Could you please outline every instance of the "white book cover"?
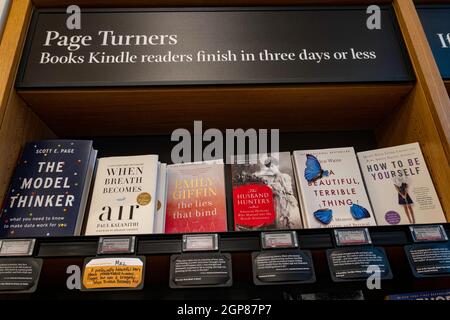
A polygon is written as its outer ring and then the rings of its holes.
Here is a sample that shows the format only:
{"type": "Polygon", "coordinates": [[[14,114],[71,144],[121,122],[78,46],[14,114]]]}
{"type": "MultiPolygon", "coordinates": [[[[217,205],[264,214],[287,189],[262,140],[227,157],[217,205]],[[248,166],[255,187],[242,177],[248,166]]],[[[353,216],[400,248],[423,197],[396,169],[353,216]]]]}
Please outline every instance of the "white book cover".
{"type": "Polygon", "coordinates": [[[294,151],[293,156],[298,185],[300,202],[302,206],[305,228],[359,227],[371,226],[376,224],[360,171],[355,152],[352,147],[342,148],[294,151]]]}
{"type": "Polygon", "coordinates": [[[167,175],[166,170],[168,165],[164,163],[160,163],[159,166],[158,176],[157,197],[157,205],[155,217],[154,228],[154,233],[165,233],[165,217],[166,213],[165,212],[166,204],[167,182],[166,184],[167,178],[166,180],[167,175]]]}
{"type": "Polygon", "coordinates": [[[143,155],[141,156],[113,157],[99,159],[96,174],[85,234],[90,235],[146,234],[153,233],[153,228],[156,205],[156,197],[158,166],[158,155],[143,155]]]}
{"type": "Polygon", "coordinates": [[[418,142],[409,144],[358,153],[361,168],[369,196],[379,225],[446,223],[445,217],[418,142]]]}

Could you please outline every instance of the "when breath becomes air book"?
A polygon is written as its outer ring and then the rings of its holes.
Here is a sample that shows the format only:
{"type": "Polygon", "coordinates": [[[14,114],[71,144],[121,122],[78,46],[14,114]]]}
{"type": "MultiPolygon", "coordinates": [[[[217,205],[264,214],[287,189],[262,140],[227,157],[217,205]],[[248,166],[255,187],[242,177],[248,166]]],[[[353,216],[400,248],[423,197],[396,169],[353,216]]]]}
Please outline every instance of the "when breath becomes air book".
{"type": "Polygon", "coordinates": [[[223,160],[167,165],[167,196],[165,230],[166,233],[218,232],[223,232],[227,231],[227,214],[223,160]]]}
{"type": "Polygon", "coordinates": [[[360,171],[354,149],[350,147],[340,148],[313,150],[293,151],[293,158],[299,192],[300,201],[302,208],[304,228],[357,227],[362,227],[376,225],[360,171]]]}
{"type": "Polygon", "coordinates": [[[357,153],[369,196],[379,225],[415,224],[438,223],[445,223],[446,220],[418,142],[404,145],[357,153]]]}
{"type": "Polygon", "coordinates": [[[90,235],[146,234],[153,233],[157,200],[156,195],[158,176],[158,155],[142,155],[140,156],[131,156],[102,158],[98,160],[95,180],[85,234],[90,235]]]}

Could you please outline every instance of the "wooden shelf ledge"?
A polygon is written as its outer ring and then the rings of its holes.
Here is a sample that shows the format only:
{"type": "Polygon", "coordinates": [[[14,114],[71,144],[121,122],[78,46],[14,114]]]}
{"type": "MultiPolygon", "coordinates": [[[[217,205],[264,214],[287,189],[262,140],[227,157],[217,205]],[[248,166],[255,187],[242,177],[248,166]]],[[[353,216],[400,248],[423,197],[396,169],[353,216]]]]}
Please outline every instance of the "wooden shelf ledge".
{"type": "Polygon", "coordinates": [[[71,136],[75,135],[90,136],[160,134],[166,134],[177,128],[191,128],[194,120],[202,120],[210,127],[222,129],[229,128],[276,128],[288,132],[332,130],[351,130],[372,129],[395,109],[413,88],[413,83],[397,83],[393,84],[316,85],[244,86],[219,86],[130,88],[26,90],[19,91],[20,95],[33,111],[59,136],[71,136]]]}

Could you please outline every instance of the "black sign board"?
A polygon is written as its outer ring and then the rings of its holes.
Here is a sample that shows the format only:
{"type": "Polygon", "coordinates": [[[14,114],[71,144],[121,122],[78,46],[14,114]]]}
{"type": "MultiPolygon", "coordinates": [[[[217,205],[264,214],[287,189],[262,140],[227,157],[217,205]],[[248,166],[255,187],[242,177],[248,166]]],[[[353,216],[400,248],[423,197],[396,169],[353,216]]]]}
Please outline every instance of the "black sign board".
{"type": "Polygon", "coordinates": [[[231,255],[227,253],[188,253],[190,254],[174,255],[171,258],[169,284],[171,288],[190,288],[213,287],[228,287],[232,285],[232,272],[231,255]]]}
{"type": "Polygon", "coordinates": [[[450,242],[445,243],[417,244],[407,246],[404,248],[414,275],[419,278],[422,277],[450,276],[450,242]]]}
{"type": "Polygon", "coordinates": [[[377,267],[379,272],[380,279],[392,279],[392,274],[386,254],[383,248],[367,246],[364,247],[351,247],[340,249],[331,249],[327,250],[328,263],[333,281],[337,282],[352,281],[362,281],[367,279],[371,275],[369,271],[373,272],[375,270],[371,267],[377,267]]]}
{"type": "Polygon", "coordinates": [[[258,252],[252,253],[253,269],[253,280],[256,285],[272,285],[285,284],[308,283],[312,283],[316,281],[312,257],[309,251],[292,249],[290,250],[282,250],[258,252]]]}
{"type": "Polygon", "coordinates": [[[62,10],[39,9],[35,11],[28,35],[17,84],[19,88],[56,87],[134,86],[155,85],[288,83],[382,82],[413,80],[410,64],[391,6],[381,6],[381,29],[369,30],[367,26],[368,15],[365,6],[357,7],[322,7],[318,8],[302,7],[239,8],[127,9],[82,9],[81,30],[68,30],[66,24],[67,14],[62,10]]]}
{"type": "Polygon", "coordinates": [[[31,293],[36,290],[42,266],[42,259],[26,258],[2,258],[0,261],[0,293],[8,292],[9,293],[31,293]]]}
{"type": "Polygon", "coordinates": [[[417,10],[433,54],[442,76],[445,79],[450,79],[450,5],[428,5],[426,6],[418,6],[417,10]]]}

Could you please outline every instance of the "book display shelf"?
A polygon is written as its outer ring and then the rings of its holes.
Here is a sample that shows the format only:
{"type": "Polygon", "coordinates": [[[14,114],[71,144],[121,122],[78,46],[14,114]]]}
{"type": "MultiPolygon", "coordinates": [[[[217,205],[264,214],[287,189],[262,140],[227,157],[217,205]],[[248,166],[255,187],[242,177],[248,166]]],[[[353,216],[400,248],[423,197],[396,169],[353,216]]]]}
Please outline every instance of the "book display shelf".
{"type": "MultiPolygon", "coordinates": [[[[222,130],[229,128],[280,128],[280,151],[286,151],[353,146],[357,152],[419,142],[447,221],[450,221],[450,78],[442,77],[430,46],[416,6],[450,6],[450,1],[430,1],[392,0],[369,1],[363,0],[228,0],[13,0],[0,45],[0,203],[5,200],[13,172],[24,144],[29,141],[44,139],[92,139],[100,157],[159,153],[160,161],[169,163],[173,145],[169,135],[177,128],[192,129],[194,121],[201,120],[205,126],[222,130]],[[27,85],[22,73],[21,61],[29,49],[26,45],[27,32],[32,29],[32,17],[35,10],[59,9],[75,4],[83,8],[143,8],[260,7],[283,6],[287,8],[304,6],[345,8],[349,6],[366,7],[374,3],[389,7],[398,26],[404,61],[403,70],[407,76],[395,81],[300,81],[296,83],[219,83],[167,85],[105,85],[35,86],[27,85]]],[[[83,266],[85,258],[97,256],[99,237],[87,236],[56,238],[37,238],[33,256],[44,261],[35,293],[0,294],[1,299],[88,298],[170,299],[297,299],[301,294],[328,291],[342,292],[362,290],[365,298],[381,300],[391,294],[450,289],[450,276],[417,278],[411,270],[403,247],[414,243],[408,226],[369,226],[372,245],[385,249],[392,271],[392,279],[383,280],[381,290],[369,290],[364,282],[335,282],[330,275],[326,251],[336,247],[333,229],[296,229],[299,248],[311,251],[316,282],[292,285],[255,286],[252,274],[252,252],[261,251],[261,232],[253,231],[219,233],[220,252],[232,254],[233,285],[225,288],[172,289],[168,286],[171,255],[182,253],[182,234],[153,234],[136,236],[136,255],[146,257],[145,288],[134,291],[106,291],[84,292],[66,289],[67,267],[71,265],[83,266]]],[[[231,200],[227,198],[229,231],[233,224],[231,200]]],[[[450,236],[450,223],[444,223],[443,227],[450,236]]]]}

